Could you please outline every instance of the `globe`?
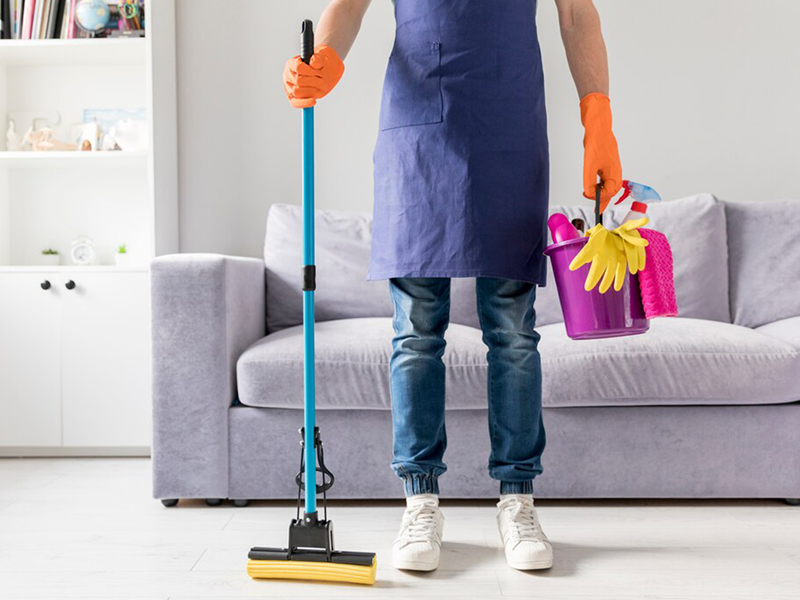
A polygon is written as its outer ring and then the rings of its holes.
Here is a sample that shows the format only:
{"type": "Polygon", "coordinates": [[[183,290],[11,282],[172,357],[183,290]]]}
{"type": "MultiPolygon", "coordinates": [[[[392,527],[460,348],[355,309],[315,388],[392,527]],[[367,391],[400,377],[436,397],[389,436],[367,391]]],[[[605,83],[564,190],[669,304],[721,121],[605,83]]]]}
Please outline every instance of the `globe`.
{"type": "Polygon", "coordinates": [[[79,27],[83,30],[90,33],[97,33],[103,30],[108,24],[110,17],[110,12],[105,0],[79,0],[76,6],[75,13],[75,19],[79,27]]]}

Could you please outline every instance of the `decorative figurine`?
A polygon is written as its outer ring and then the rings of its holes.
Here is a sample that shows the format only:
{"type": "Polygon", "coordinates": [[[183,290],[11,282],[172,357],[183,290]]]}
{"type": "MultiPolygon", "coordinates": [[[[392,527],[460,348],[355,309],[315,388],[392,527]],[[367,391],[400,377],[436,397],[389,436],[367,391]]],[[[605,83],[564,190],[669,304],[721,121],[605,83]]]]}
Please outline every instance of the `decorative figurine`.
{"type": "Polygon", "coordinates": [[[77,149],[77,145],[62,142],[54,138],[55,130],[45,127],[34,131],[32,127],[26,133],[23,140],[23,145],[29,143],[33,151],[73,151],[77,149]]]}
{"type": "Polygon", "coordinates": [[[6,136],[7,138],[7,151],[12,152],[18,151],[22,150],[23,145],[18,134],[16,132],[15,128],[15,124],[13,120],[9,120],[8,128],[6,136]]]}

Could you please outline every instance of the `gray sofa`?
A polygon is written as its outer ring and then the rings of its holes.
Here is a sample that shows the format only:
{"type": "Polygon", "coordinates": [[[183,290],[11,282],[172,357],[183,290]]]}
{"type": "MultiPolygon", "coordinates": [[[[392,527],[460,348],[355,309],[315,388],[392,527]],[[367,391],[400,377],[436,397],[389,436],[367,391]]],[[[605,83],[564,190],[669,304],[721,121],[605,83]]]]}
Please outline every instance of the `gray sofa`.
{"type": "MultiPolygon", "coordinates": [[[[543,475],[535,481],[536,495],[543,498],[666,497],[800,497],[800,279],[800,201],[725,204],[706,194],[652,206],[652,226],[668,234],[673,247],[680,318],[654,320],[647,335],[576,343],[566,338],[554,285],[540,289],[536,305],[542,359],[547,446],[543,475]]],[[[224,499],[295,498],[299,457],[298,430],[302,421],[302,362],[299,206],[277,205],[270,209],[263,260],[200,254],[165,255],[152,263],[152,290],[154,435],[153,440],[154,497],[167,501],[182,498],[224,499]]],[[[369,217],[356,213],[318,212],[317,217],[318,290],[317,294],[318,416],[329,468],[337,475],[331,498],[389,498],[402,496],[402,487],[390,468],[392,438],[388,370],[392,332],[387,282],[365,282],[371,229],[369,217]]],[[[487,476],[488,439],[485,403],[485,353],[475,313],[473,280],[454,280],[450,328],[447,333],[448,472],[441,479],[443,497],[495,497],[499,486],[487,476]]],[[[592,221],[589,206],[562,209],[592,221]]],[[[614,208],[607,221],[617,223],[625,212],[614,208]]]]}

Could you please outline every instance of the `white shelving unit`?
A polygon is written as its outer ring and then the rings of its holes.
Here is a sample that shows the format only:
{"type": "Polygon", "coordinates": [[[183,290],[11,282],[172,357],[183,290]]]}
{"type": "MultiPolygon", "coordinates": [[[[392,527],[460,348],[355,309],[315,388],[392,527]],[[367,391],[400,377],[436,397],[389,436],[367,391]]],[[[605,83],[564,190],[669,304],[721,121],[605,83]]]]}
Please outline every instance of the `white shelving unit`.
{"type": "Polygon", "coordinates": [[[146,168],[149,152],[77,152],[65,151],[31,152],[26,151],[22,152],[0,152],[0,169],[17,169],[32,168],[36,169],[55,168],[89,167],[94,168],[112,165],[146,168]]]}
{"type": "Polygon", "coordinates": [[[9,66],[32,66],[53,65],[57,66],[96,65],[142,65],[145,53],[146,39],[118,39],[111,38],[102,40],[88,39],[58,40],[0,40],[0,65],[9,66]],[[97,44],[103,44],[100,52],[97,44]]]}
{"type": "Polygon", "coordinates": [[[0,251],[0,455],[143,454],[149,452],[150,433],[149,262],[155,255],[178,252],[177,141],[175,60],[175,0],[148,1],[147,36],[139,39],[0,40],[0,251]],[[5,131],[12,117],[21,136],[34,116],[50,118],[58,140],[68,141],[74,125],[83,121],[83,109],[146,109],[150,147],[143,152],[8,152],[5,131]],[[73,266],[70,256],[72,241],[83,234],[93,239],[97,259],[93,266],[73,266]],[[125,243],[134,262],[125,268],[114,266],[115,249],[125,243]],[[58,249],[62,265],[55,267],[42,265],[42,248],[58,249]]]}

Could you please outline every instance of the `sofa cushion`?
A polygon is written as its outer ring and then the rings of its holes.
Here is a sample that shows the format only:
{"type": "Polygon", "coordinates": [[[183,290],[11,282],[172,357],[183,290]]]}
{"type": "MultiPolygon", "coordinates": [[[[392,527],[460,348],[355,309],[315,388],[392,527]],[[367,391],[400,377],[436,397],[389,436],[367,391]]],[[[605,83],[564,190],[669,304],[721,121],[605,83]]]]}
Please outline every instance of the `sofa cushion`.
{"type": "Polygon", "coordinates": [[[800,244],[796,235],[800,227],[800,200],[740,203],[725,203],[727,215],[730,264],[731,298],[733,322],[748,327],[755,327],[785,318],[800,316],[800,244]]]}
{"type": "MultiPolygon", "coordinates": [[[[386,284],[382,282],[369,282],[365,280],[371,236],[371,219],[362,214],[337,211],[316,211],[316,242],[317,288],[315,295],[316,318],[320,321],[367,316],[391,316],[392,307],[386,284]]],[[[265,241],[267,330],[271,332],[302,323],[302,309],[303,305],[301,283],[302,249],[302,210],[300,206],[275,204],[269,210],[265,241]]]]}
{"type": "MultiPolygon", "coordinates": [[[[393,334],[391,318],[358,318],[317,323],[315,328],[316,378],[316,402],[319,409],[346,408],[371,409],[390,409],[389,364],[393,334]]],[[[303,408],[303,359],[302,326],[296,326],[267,336],[254,344],[240,358],[236,367],[240,403],[251,406],[303,408]]],[[[447,332],[447,348],[444,359],[448,367],[448,397],[454,407],[471,407],[484,405],[486,383],[484,361],[485,349],[482,345],[480,331],[471,327],[451,323],[447,332]]]]}
{"type": "MultiPolygon", "coordinates": [[[[317,289],[315,295],[316,321],[362,317],[390,316],[393,311],[386,281],[366,281],[371,239],[372,216],[363,213],[336,211],[316,211],[316,240],[317,289]]],[[[266,267],[267,331],[273,332],[300,324],[302,320],[301,266],[302,262],[302,210],[300,206],[277,204],[271,206],[268,217],[264,251],[266,267]]],[[[477,326],[474,280],[459,279],[453,281],[451,293],[451,322],[477,326]]]]}
{"type": "Polygon", "coordinates": [[[800,400],[800,379],[796,375],[800,367],[800,350],[784,341],[744,327],[713,321],[677,317],[651,320],[649,332],[643,335],[600,340],[574,341],[569,339],[562,323],[540,328],[542,339],[540,345],[547,402],[551,406],[674,405],[744,405],[786,403],[800,400]]]}
{"type": "MultiPolygon", "coordinates": [[[[664,233],[669,240],[673,253],[675,287],[679,313],[683,317],[731,323],[729,295],[727,234],[724,205],[710,194],[700,194],[691,197],[654,204],[649,207],[650,227],[664,233]]],[[[623,208],[616,206],[611,216],[615,226],[619,224],[629,209],[627,205],[623,208]]]]}
{"type": "MultiPolygon", "coordinates": [[[[623,338],[575,342],[567,337],[562,323],[539,327],[542,338],[540,344],[543,366],[543,404],[550,407],[661,405],[762,404],[800,401],[800,350],[784,341],[746,328],[723,323],[679,318],[653,320],[648,334],[623,338]]],[[[364,318],[318,323],[316,329],[317,406],[321,409],[347,408],[390,409],[389,372],[392,330],[390,318],[364,318]]],[[[237,362],[239,401],[248,406],[302,408],[302,327],[292,327],[263,338],[247,350],[237,362]]],[[[486,407],[486,350],[479,330],[454,323],[448,330],[446,350],[448,409],[473,409],[486,407]]]]}
{"type": "Polygon", "coordinates": [[[800,351],[800,316],[773,322],[756,328],[758,332],[785,342],[800,351]]]}

